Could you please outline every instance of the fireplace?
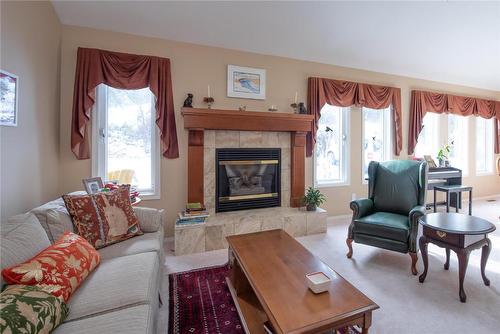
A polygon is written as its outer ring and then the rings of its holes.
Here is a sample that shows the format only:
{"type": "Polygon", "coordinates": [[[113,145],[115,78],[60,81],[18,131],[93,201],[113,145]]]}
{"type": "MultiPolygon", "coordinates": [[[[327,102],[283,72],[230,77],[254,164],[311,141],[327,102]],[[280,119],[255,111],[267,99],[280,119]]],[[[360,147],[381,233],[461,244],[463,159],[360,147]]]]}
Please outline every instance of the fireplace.
{"type": "Polygon", "coordinates": [[[256,208],[276,207],[281,205],[281,187],[280,183],[281,159],[281,149],[277,148],[226,148],[222,149],[216,149],[216,212],[223,212],[256,208]]]}

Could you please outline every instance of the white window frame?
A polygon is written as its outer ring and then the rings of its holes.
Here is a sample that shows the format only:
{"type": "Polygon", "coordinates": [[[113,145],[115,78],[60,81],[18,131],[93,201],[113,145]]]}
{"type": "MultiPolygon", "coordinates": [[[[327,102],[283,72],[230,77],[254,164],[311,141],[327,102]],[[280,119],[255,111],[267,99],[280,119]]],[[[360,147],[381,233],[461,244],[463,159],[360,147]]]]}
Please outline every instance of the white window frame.
{"type": "Polygon", "coordinates": [[[350,131],[350,115],[351,109],[347,107],[340,107],[342,116],[342,141],[343,143],[341,161],[340,165],[342,170],[342,175],[344,175],[344,179],[336,182],[318,183],[317,176],[316,168],[317,164],[316,157],[316,150],[314,147],[313,154],[313,184],[315,188],[326,188],[335,187],[350,186],[350,144],[351,144],[349,135],[350,131]]]}
{"type": "MultiPolygon", "coordinates": [[[[450,129],[449,127],[450,117],[460,117],[457,119],[464,119],[465,129],[461,136],[465,137],[465,147],[462,147],[461,150],[466,153],[464,155],[464,159],[465,167],[457,166],[451,166],[453,167],[461,169],[463,178],[469,176],[470,168],[469,146],[470,144],[469,140],[470,130],[470,116],[464,116],[449,114],[447,114],[445,118],[446,126],[445,140],[445,144],[451,144],[450,129]]],[[[442,147],[443,145],[439,146],[442,147]]]]}
{"type": "MultiPolygon", "coordinates": [[[[101,83],[96,89],[96,102],[94,105],[92,115],[92,175],[101,177],[103,181],[107,180],[106,165],[107,147],[105,138],[107,134],[107,86],[101,83]]],[[[151,146],[151,160],[152,189],[138,189],[141,200],[155,200],[160,199],[161,189],[160,176],[161,168],[160,141],[158,128],[156,125],[155,97],[152,93],[152,110],[153,114],[151,118],[151,126],[154,128],[151,146]]]]}
{"type": "MultiPolygon", "coordinates": [[[[394,147],[392,131],[392,106],[384,109],[380,109],[381,112],[383,112],[383,136],[384,140],[383,151],[383,156],[385,160],[389,160],[392,158],[392,154],[394,147]]],[[[368,180],[364,177],[365,153],[364,143],[365,141],[365,136],[364,107],[361,107],[361,124],[362,122],[361,131],[362,131],[361,138],[362,136],[361,147],[362,161],[361,168],[362,184],[368,184],[368,180]]]]}
{"type": "MultiPolygon", "coordinates": [[[[423,126],[427,125],[427,129],[423,128],[419,135],[417,139],[417,143],[414,150],[414,155],[416,155],[417,145],[419,144],[418,141],[424,135],[424,131],[430,133],[432,138],[431,137],[429,141],[437,143],[435,150],[429,155],[434,159],[436,158],[437,152],[441,146],[442,139],[441,141],[441,135],[439,130],[442,129],[442,118],[441,114],[427,112],[424,118],[426,115],[430,115],[434,116],[433,120],[429,122],[423,126]]],[[[421,157],[419,158],[424,158],[423,156],[421,157]]]]}
{"type": "Polygon", "coordinates": [[[475,168],[475,172],[476,176],[480,176],[495,175],[495,165],[494,142],[494,131],[495,127],[493,121],[495,119],[486,119],[479,117],[475,117],[475,137],[474,148],[476,161],[475,168]],[[490,138],[487,146],[485,149],[485,153],[488,154],[487,160],[487,170],[477,170],[477,149],[478,133],[477,133],[479,121],[483,121],[486,123],[485,134],[485,138],[490,138]]]}

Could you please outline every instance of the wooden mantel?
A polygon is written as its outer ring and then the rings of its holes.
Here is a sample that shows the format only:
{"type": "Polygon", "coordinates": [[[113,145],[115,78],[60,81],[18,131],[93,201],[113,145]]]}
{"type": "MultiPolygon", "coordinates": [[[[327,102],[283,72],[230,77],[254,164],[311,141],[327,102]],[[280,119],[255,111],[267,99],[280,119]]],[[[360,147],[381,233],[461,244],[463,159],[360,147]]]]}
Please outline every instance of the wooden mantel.
{"type": "Polygon", "coordinates": [[[184,128],[189,130],[188,151],[188,202],[204,202],[204,173],[203,169],[204,163],[204,130],[260,131],[291,132],[291,163],[290,206],[299,207],[305,190],[305,153],[306,135],[312,128],[314,119],[313,115],[271,112],[208,109],[190,108],[182,108],[182,114],[184,118],[184,128]]]}

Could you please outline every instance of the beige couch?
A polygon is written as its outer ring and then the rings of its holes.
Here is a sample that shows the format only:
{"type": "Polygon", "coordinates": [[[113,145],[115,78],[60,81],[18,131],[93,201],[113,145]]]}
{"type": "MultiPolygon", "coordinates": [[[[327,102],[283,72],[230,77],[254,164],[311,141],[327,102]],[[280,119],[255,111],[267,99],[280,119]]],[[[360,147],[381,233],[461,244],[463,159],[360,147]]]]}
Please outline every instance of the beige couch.
{"type": "MultiPolygon", "coordinates": [[[[159,302],[163,262],[163,210],[134,207],[144,234],[99,250],[101,257],[101,263],[88,277],[68,301],[69,313],[65,321],[53,333],[57,334],[102,333],[114,333],[131,334],[156,333],[156,326],[160,308],[159,302]]],[[[58,239],[65,230],[74,231],[71,221],[61,198],[32,210],[27,214],[12,217],[1,225],[1,268],[20,263],[32,257],[58,239]]]]}

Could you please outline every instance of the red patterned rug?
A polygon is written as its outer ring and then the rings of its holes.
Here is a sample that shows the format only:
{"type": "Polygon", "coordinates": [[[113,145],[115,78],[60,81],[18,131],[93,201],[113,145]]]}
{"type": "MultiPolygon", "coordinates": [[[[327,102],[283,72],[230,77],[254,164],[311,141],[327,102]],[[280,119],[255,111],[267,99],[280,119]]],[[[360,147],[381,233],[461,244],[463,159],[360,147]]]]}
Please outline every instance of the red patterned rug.
{"type": "MultiPolygon", "coordinates": [[[[225,279],[228,275],[228,265],[219,266],[172,274],[169,275],[169,321],[168,334],[244,334],[240,320],[225,279]]],[[[339,331],[342,334],[360,334],[355,328],[350,327],[339,331]]]]}

